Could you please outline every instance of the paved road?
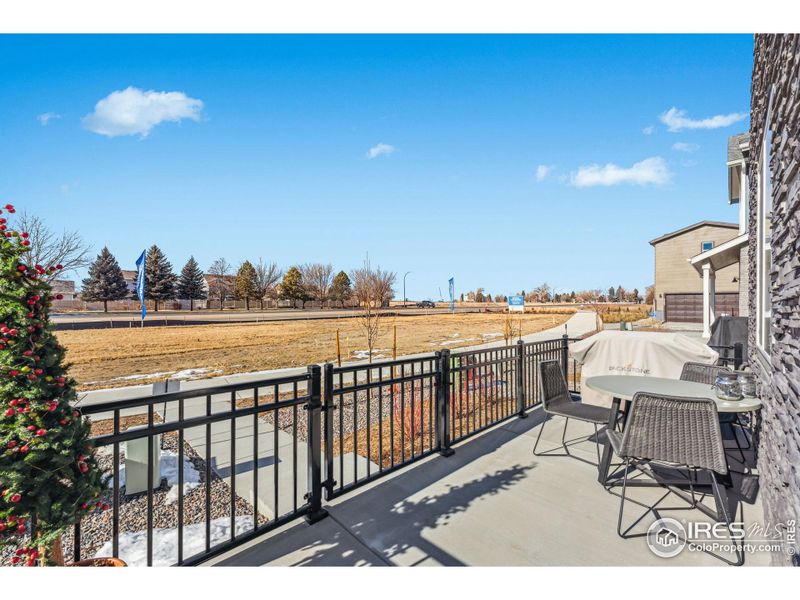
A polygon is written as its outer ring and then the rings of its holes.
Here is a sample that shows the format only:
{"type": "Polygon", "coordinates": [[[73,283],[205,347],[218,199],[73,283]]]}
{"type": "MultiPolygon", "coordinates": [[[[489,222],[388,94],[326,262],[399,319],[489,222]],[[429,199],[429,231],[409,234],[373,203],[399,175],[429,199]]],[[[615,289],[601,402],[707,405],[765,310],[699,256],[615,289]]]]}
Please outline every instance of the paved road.
{"type": "MultiPolygon", "coordinates": [[[[165,326],[198,325],[225,323],[244,323],[301,320],[350,318],[358,317],[359,311],[352,309],[273,309],[261,311],[257,310],[249,311],[161,311],[157,313],[148,313],[143,326],[165,326]]],[[[128,328],[142,326],[140,313],[107,313],[83,312],[81,313],[58,313],[50,316],[56,330],[73,329],[128,328]]],[[[444,308],[426,309],[393,307],[383,311],[386,315],[397,316],[405,316],[439,314],[445,314],[450,311],[444,308]]],[[[482,312],[480,308],[456,308],[457,313],[482,312]]]]}

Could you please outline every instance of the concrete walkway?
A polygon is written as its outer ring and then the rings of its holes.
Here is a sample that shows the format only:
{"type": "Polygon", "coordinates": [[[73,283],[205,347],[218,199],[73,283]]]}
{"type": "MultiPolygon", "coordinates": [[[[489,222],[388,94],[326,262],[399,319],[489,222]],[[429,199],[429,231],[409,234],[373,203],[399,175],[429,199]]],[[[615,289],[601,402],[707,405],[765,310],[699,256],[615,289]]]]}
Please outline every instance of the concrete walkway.
{"type": "MultiPolygon", "coordinates": [[[[568,457],[532,455],[532,448],[541,424],[542,412],[536,408],[527,419],[516,419],[456,446],[454,457],[434,456],[328,504],[329,517],[311,526],[298,520],[210,561],[222,565],[590,565],[725,565],[721,561],[701,552],[685,550],[673,559],[662,559],[650,552],[643,538],[621,539],[616,532],[619,495],[605,490],[597,481],[595,450],[591,442],[581,442],[571,447],[574,455],[588,462],[568,457]]],[[[735,475],[732,499],[739,500],[745,524],[763,523],[756,476],[735,475]]],[[[661,515],[683,520],[707,521],[706,517],[673,496],[662,504],[684,510],[663,509],[661,515]]],[[[562,421],[549,422],[539,450],[559,450],[562,421]]],[[[662,493],[652,488],[632,488],[629,497],[641,502],[654,502],[662,493]]],[[[568,440],[590,432],[592,427],[571,420],[568,440]]],[[[626,506],[624,523],[632,524],[644,509],[632,503],[626,506]]],[[[748,554],[745,565],[768,565],[769,554],[748,554]]],[[[633,531],[644,533],[655,518],[648,514],[633,531]]]]}
{"type": "MultiPolygon", "coordinates": [[[[211,424],[211,445],[207,446],[205,425],[185,430],[184,439],[205,461],[209,461],[214,472],[229,485],[235,476],[236,495],[254,505],[257,487],[258,513],[271,519],[290,513],[305,502],[304,496],[308,489],[307,443],[263,420],[248,416],[235,419],[235,424],[225,421],[211,424]],[[232,453],[231,439],[235,439],[235,452],[232,453]]],[[[344,472],[342,477],[339,461],[334,461],[334,478],[340,481],[354,480],[354,455],[349,453],[344,455],[344,472]]],[[[189,399],[184,402],[184,418],[200,417],[206,414],[205,398],[189,399]]],[[[212,399],[212,413],[227,412],[231,407],[230,395],[213,395],[212,399]]],[[[168,421],[178,420],[178,403],[172,403],[158,412],[168,421]]],[[[370,469],[377,471],[379,467],[362,456],[356,456],[358,473],[362,475],[367,472],[367,462],[370,469]]],[[[298,406],[297,421],[307,418],[306,411],[298,406]]]]}

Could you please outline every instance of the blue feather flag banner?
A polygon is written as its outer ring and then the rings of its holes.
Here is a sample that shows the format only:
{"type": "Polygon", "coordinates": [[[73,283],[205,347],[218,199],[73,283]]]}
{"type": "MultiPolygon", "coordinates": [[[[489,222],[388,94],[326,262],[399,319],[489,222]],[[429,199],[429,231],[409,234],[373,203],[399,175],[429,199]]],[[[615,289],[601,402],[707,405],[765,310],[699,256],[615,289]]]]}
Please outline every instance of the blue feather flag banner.
{"type": "Polygon", "coordinates": [[[146,251],[143,251],[139,258],[136,261],[137,271],[136,290],[136,294],[141,303],[141,316],[143,322],[146,316],[145,297],[145,275],[146,251]]]}
{"type": "Polygon", "coordinates": [[[451,313],[455,314],[454,313],[454,301],[455,297],[454,288],[454,278],[450,278],[448,284],[449,282],[449,289],[450,303],[451,313]]]}

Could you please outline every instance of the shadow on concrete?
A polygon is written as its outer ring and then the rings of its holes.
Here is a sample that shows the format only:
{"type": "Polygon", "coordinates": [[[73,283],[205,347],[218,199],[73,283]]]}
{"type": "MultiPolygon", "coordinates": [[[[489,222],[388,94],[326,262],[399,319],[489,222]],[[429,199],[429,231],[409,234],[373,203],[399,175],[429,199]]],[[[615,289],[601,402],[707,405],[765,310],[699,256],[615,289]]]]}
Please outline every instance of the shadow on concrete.
{"type": "Polygon", "coordinates": [[[457,484],[446,484],[443,492],[421,492],[493,452],[509,441],[518,437],[520,429],[531,430],[541,422],[541,417],[533,416],[516,422],[513,432],[500,427],[457,445],[454,456],[446,458],[435,455],[392,477],[378,482],[351,497],[343,498],[328,508],[331,516],[311,526],[301,523],[291,526],[217,563],[224,566],[249,566],[273,564],[292,565],[377,565],[398,564],[413,565],[423,563],[456,566],[465,563],[428,539],[424,533],[446,527],[457,516],[484,499],[508,492],[536,466],[537,459],[532,454],[528,462],[486,472],[457,484]]]}

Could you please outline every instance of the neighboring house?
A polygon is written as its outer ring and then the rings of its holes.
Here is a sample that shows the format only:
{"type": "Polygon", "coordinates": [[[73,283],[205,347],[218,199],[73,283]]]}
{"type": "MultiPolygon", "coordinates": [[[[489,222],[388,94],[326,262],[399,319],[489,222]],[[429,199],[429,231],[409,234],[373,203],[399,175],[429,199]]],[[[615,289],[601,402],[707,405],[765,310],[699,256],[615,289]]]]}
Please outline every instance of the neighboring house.
{"type": "Polygon", "coordinates": [[[71,280],[55,279],[50,282],[53,294],[61,294],[62,296],[61,301],[74,301],[76,298],[76,286],[75,281],[71,280]]]}
{"type": "Polygon", "coordinates": [[[702,252],[692,258],[690,262],[702,279],[703,298],[702,296],[703,335],[707,337],[711,336],[711,327],[717,316],[724,314],[739,316],[747,316],[749,312],[747,305],[747,296],[748,262],[747,251],[749,238],[747,177],[745,165],[745,157],[749,150],[749,134],[744,133],[729,137],[728,143],[728,203],[739,205],[739,221],[737,235],[725,242],[702,252]],[[727,291],[729,270],[735,267],[737,270],[738,290],[736,307],[731,305],[732,297],[718,292],[727,291]]]}
{"type": "MultiPolygon", "coordinates": [[[[657,317],[669,322],[680,322],[703,323],[705,317],[703,300],[704,282],[690,261],[696,255],[716,249],[738,235],[739,224],[710,221],[702,221],[664,235],[651,241],[655,255],[654,308],[657,317]]],[[[739,265],[735,264],[720,269],[716,274],[716,290],[717,314],[739,315],[739,265]]]]}
{"type": "Polygon", "coordinates": [[[235,299],[235,287],[236,275],[226,275],[222,276],[210,274],[204,274],[204,289],[208,297],[208,301],[219,301],[219,292],[221,287],[225,292],[225,300],[231,300],[235,299]],[[222,277],[221,285],[217,283],[222,277]]]}
{"type": "MultiPolygon", "coordinates": [[[[749,364],[756,377],[758,392],[763,404],[759,434],[758,465],[766,523],[778,526],[797,523],[800,511],[800,357],[800,94],[797,87],[800,70],[800,35],[758,34],[755,39],[750,118],[750,143],[746,158],[747,187],[749,194],[749,258],[751,267],[748,278],[749,336],[749,364]]],[[[775,552],[772,559],[777,563],[800,565],[798,554],[775,552]]],[[[790,531],[783,529],[783,548],[798,547],[797,539],[789,540],[790,531]]]]}
{"type": "Polygon", "coordinates": [[[138,274],[138,270],[122,270],[123,277],[127,285],[130,297],[133,298],[136,296],[136,283],[138,274]]]}

